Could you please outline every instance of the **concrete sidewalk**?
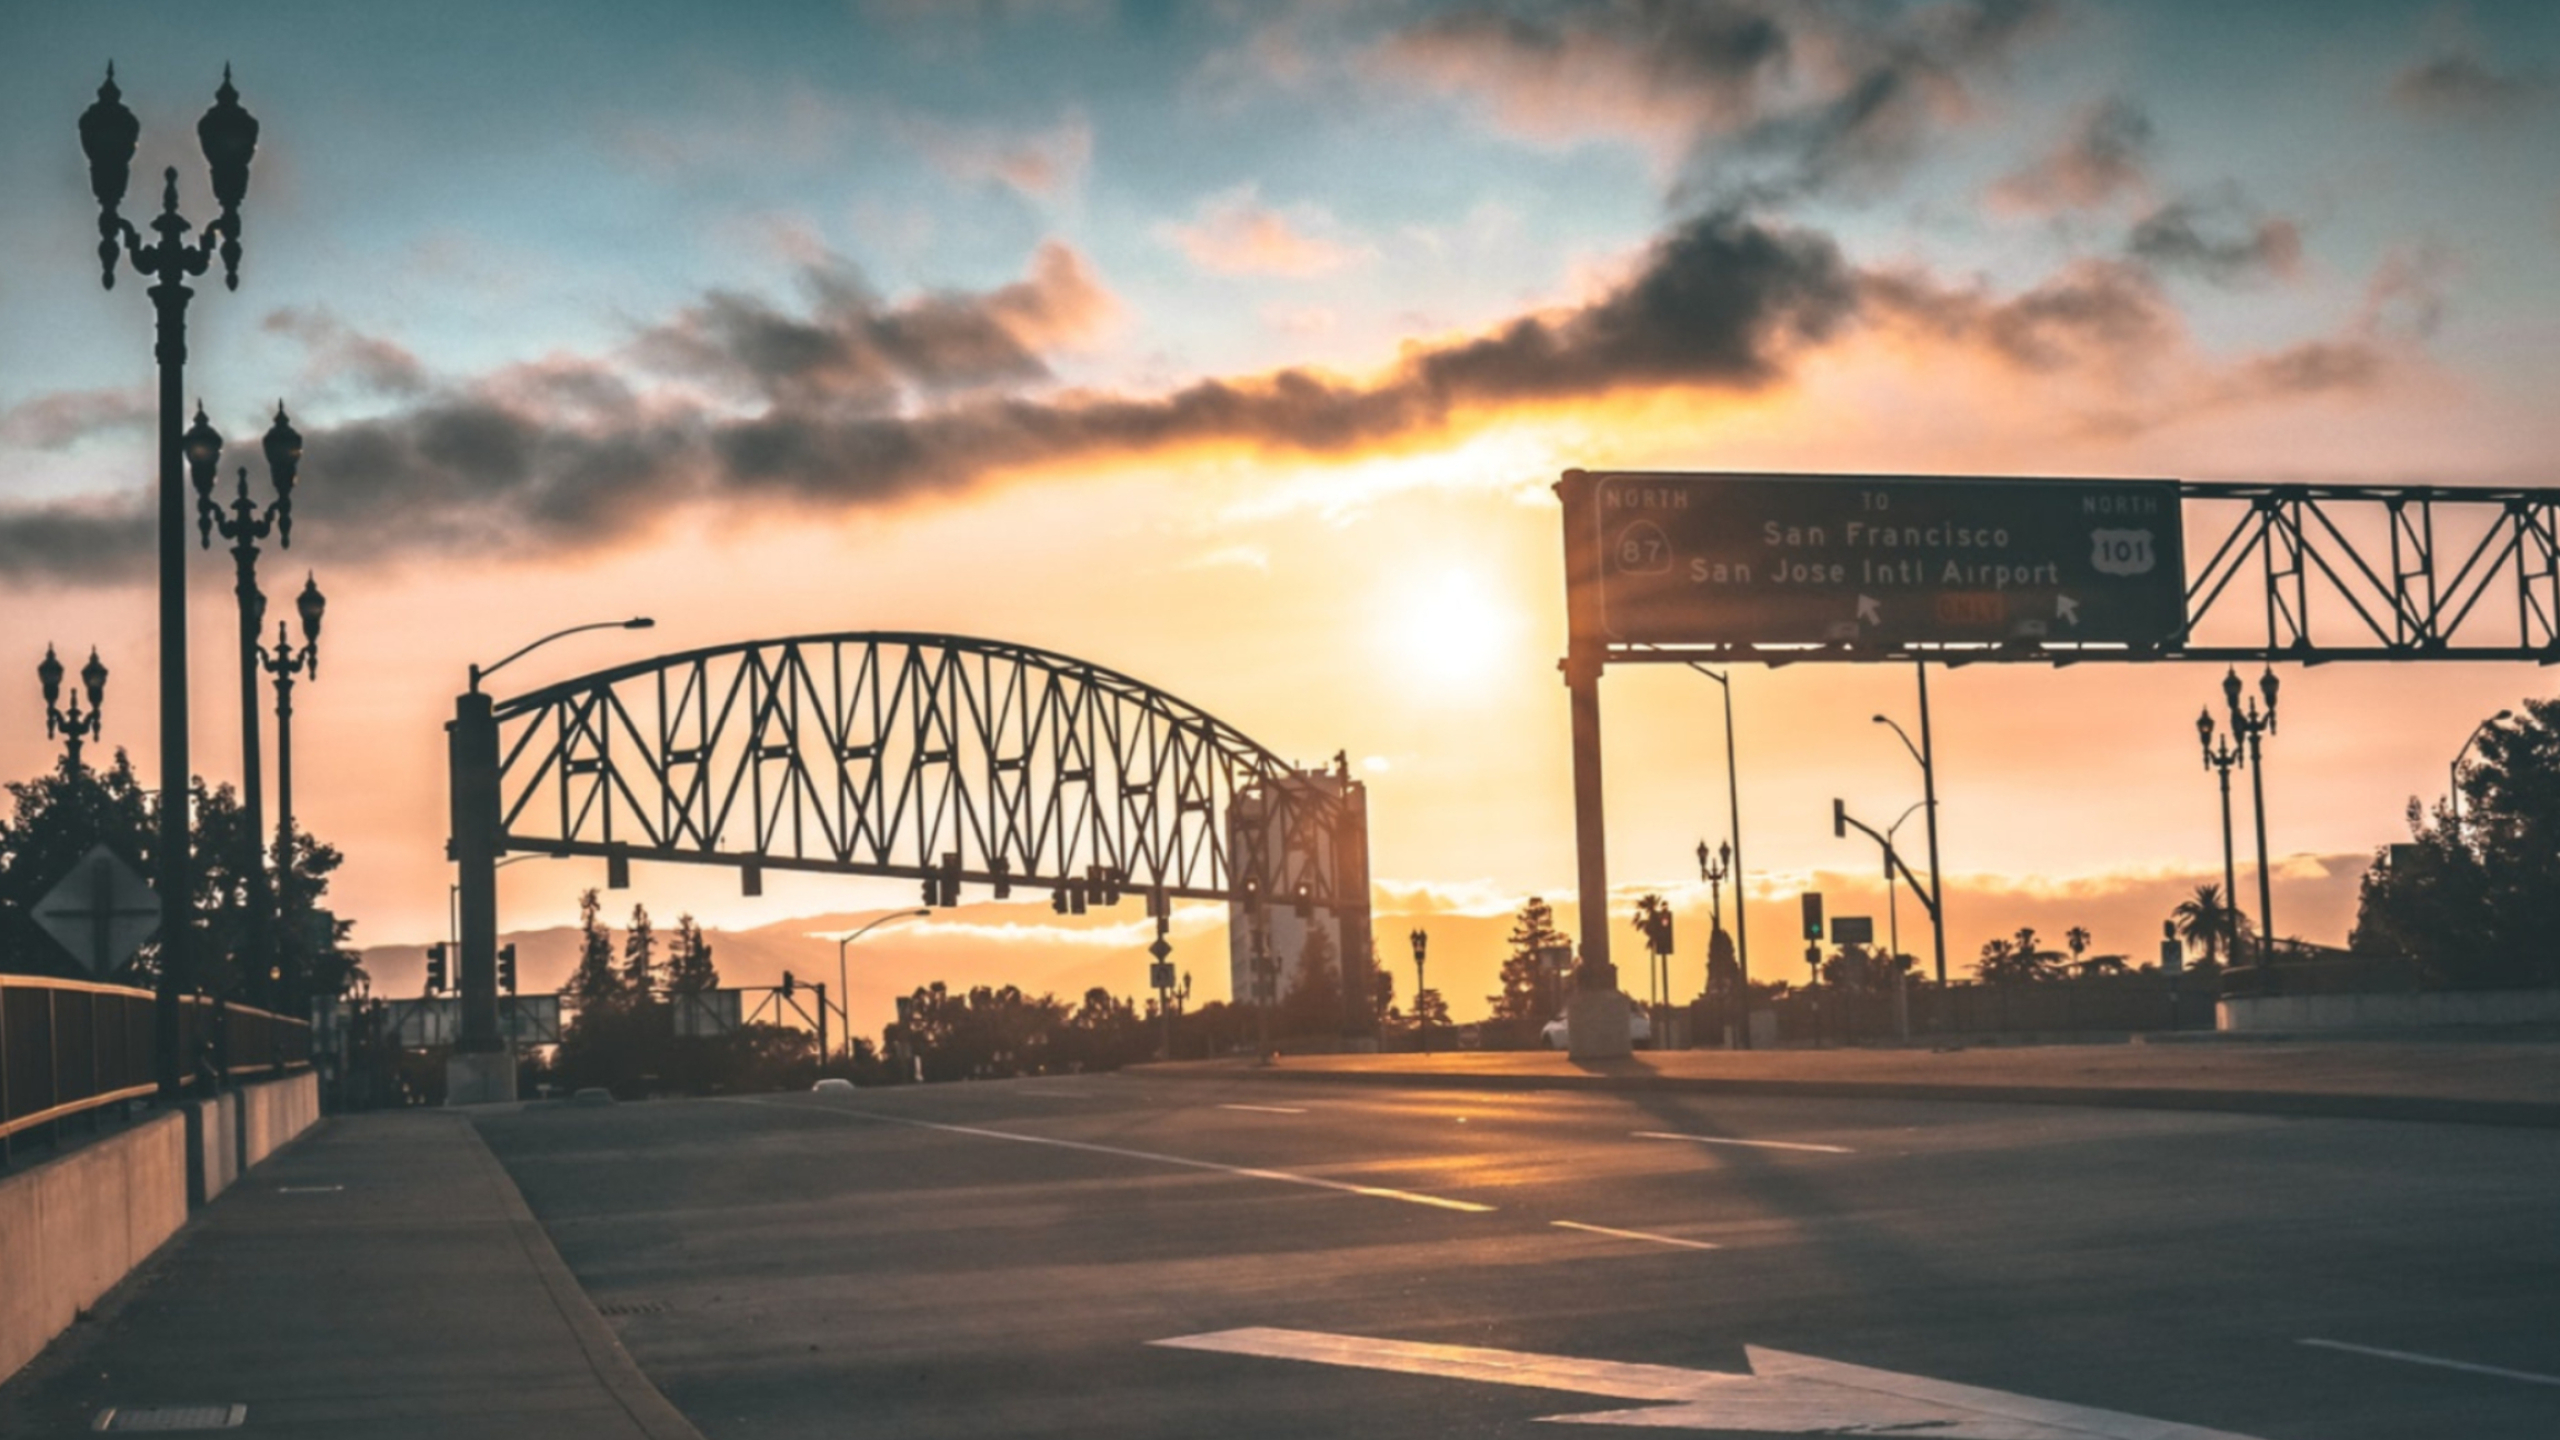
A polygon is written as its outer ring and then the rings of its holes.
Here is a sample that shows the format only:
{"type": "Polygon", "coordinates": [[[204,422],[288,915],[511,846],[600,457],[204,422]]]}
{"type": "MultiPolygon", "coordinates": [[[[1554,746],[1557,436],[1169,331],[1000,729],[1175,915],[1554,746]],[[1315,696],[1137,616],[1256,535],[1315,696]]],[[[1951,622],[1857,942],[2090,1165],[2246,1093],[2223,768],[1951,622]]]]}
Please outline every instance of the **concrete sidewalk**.
{"type": "Polygon", "coordinates": [[[1269,1065],[1230,1061],[1147,1066],[1148,1076],[1241,1077],[1497,1089],[1658,1090],[1813,1097],[1921,1099],[2191,1110],[2560,1128],[2560,1043],[2537,1040],[2324,1040],[1815,1050],[1642,1052],[1621,1061],[1578,1063],[1555,1051],[1285,1056],[1269,1065]]]}
{"type": "Polygon", "coordinates": [[[75,1326],[0,1390],[0,1434],[20,1440],[93,1434],[102,1411],[120,1409],[133,1429],[153,1407],[247,1408],[242,1433],[286,1437],[504,1437],[508,1440],[700,1440],[699,1434],[644,1378],[580,1289],[471,1123],[450,1114],[415,1111],[331,1118],[204,1210],[104,1302],[95,1320],[75,1326]]]}

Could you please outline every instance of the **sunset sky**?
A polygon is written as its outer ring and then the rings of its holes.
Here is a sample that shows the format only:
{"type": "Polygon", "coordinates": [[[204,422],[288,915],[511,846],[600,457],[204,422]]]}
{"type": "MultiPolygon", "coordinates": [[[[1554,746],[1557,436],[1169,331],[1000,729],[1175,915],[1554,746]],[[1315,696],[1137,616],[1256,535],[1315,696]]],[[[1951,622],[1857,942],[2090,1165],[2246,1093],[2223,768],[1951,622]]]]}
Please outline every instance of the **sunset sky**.
{"type": "MultiPolygon", "coordinates": [[[[567,639],[509,671],[500,694],[648,655],[760,636],[892,628],[959,632],[1056,649],[1149,680],[1311,765],[1345,750],[1369,785],[1381,936],[1439,922],[1433,974],[1462,1018],[1480,1012],[1501,915],[1573,876],[1556,476],[1568,467],[2548,484],[2560,427],[2560,7],[2522,3],[1423,3],[519,4],[458,0],[430,7],[11,3],[0,14],[0,513],[0,667],[20,665],[0,776],[50,765],[33,669],[48,642],[111,665],[105,732],[156,783],[151,310],[134,275],[97,287],[95,215],[75,128],[110,58],[144,133],[128,215],[147,215],[170,162],[191,217],[212,214],[192,130],[227,62],[261,124],[239,292],[199,289],[188,383],[245,461],[280,395],[308,440],[292,547],[261,572],[279,607],[311,570],[330,597],[321,675],[297,699],[297,810],[348,857],[332,896],[362,944],[423,944],[445,926],[443,721],[467,670],[559,626],[646,612],[658,628],[567,639]]],[[[1953,958],[2029,921],[2146,958],[2168,904],[2220,869],[2215,795],[2192,732],[2219,669],[2094,666],[1933,673],[1953,958]]],[[[2283,723],[2265,771],[2280,932],[2343,941],[2358,871],[2482,718],[2548,686],[2529,666],[2284,668],[2283,723]]],[[[1832,797],[1881,827],[1919,797],[1917,772],[1875,712],[1913,723],[1909,667],[1798,666],[1735,680],[1758,973],[1800,979],[1786,936],[1807,883],[1882,918],[1872,845],[1831,836],[1832,797]]],[[[1715,686],[1669,669],[1613,671],[1604,684],[1613,879],[1675,895],[1693,970],[1706,906],[1689,851],[1727,834],[1715,686]]],[[[1145,935],[1065,935],[1037,904],[971,907],[913,926],[877,959],[903,975],[1140,987],[1145,935]]],[[[914,904],[912,883],[775,877],[750,901],[729,872],[641,866],[631,900],[733,930],[914,904]]],[[[194,558],[195,764],[216,780],[239,776],[228,558],[194,558]]],[[[601,866],[545,861],[501,876],[503,927],[562,925],[601,866]]],[[[1203,911],[1176,935],[1206,981],[1221,917],[1203,911]]]]}

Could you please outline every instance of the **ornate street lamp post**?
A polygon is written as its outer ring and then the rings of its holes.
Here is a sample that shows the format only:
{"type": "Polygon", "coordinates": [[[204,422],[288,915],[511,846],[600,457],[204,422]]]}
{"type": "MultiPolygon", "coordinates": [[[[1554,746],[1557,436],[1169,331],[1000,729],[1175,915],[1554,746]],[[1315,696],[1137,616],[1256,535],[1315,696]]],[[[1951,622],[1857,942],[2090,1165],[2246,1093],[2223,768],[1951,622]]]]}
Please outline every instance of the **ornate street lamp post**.
{"type": "Polygon", "coordinates": [[[2259,688],[2266,704],[2262,713],[2253,697],[2243,710],[2242,683],[2234,671],[2227,671],[2223,687],[2231,730],[2245,745],[2252,777],[2253,809],[2255,819],[2260,913],[2257,965],[2261,993],[2268,991],[2273,981],[2272,957],[2275,933],[2271,916],[2271,877],[2269,871],[2263,788],[2262,736],[2276,732],[2279,682],[2270,669],[2263,673],[2259,688]]]}
{"type": "Polygon", "coordinates": [[[271,650],[260,648],[253,656],[274,679],[276,695],[278,775],[278,812],[275,845],[275,864],[280,875],[291,869],[294,846],[292,791],[291,696],[297,676],[306,674],[316,681],[319,643],[326,601],[309,575],[295,603],[305,644],[297,651],[289,642],[286,623],[279,620],[277,640],[271,650]]]}
{"type": "MultiPolygon", "coordinates": [[[[281,963],[274,930],[277,918],[271,883],[262,855],[264,829],[258,679],[262,664],[258,643],[266,602],[255,581],[259,542],[274,533],[280,547],[289,548],[293,497],[303,446],[279,401],[275,419],[262,443],[275,498],[262,508],[250,497],[248,467],[239,467],[237,494],[227,508],[212,497],[223,443],[199,406],[184,446],[194,484],[200,544],[209,547],[216,531],[227,541],[235,564],[235,594],[238,604],[243,761],[244,875],[249,888],[247,925],[250,968],[254,973],[272,974],[281,963]]],[[[318,619],[315,605],[307,622],[307,634],[316,641],[318,619]]],[[[279,707],[284,705],[284,679],[279,676],[279,707]]],[[[316,649],[310,660],[316,674],[316,649]]]]}
{"type": "Polygon", "coordinates": [[[2217,729],[2208,709],[2200,709],[2196,727],[2205,767],[2219,776],[2224,867],[2224,882],[2221,917],[2223,947],[2227,960],[2236,961],[2237,926],[2231,920],[2236,913],[2236,872],[2234,855],[2230,771],[2243,761],[2243,754],[2229,737],[2217,737],[2217,729]]]}
{"type": "Polygon", "coordinates": [[[155,1034],[161,1095],[174,1100],[181,1086],[179,989],[195,976],[196,931],[189,850],[188,795],[191,776],[188,737],[185,553],[186,503],[182,450],[186,307],[193,294],[185,279],[206,273],[218,246],[227,288],[236,289],[242,226],[239,214],[259,133],[258,122],[241,107],[227,68],[215,102],[196,127],[220,212],[191,244],[186,237],[193,225],[178,213],[175,167],[165,171],[161,214],[150,224],[158,239],[150,244],[120,214],[140,133],[139,122],[122,103],[111,68],[78,127],[99,212],[101,279],[111,289],[120,251],[139,274],[158,277],[148,292],[156,310],[159,377],[159,470],[158,503],[161,730],[160,799],[155,867],[162,912],[155,1034]]]}
{"type": "Polygon", "coordinates": [[[67,711],[57,705],[64,669],[49,643],[46,655],[37,670],[47,708],[49,738],[59,735],[66,740],[66,770],[76,773],[82,768],[81,753],[84,741],[98,738],[102,721],[102,695],[109,673],[94,650],[79,674],[90,703],[87,712],[80,709],[80,696],[74,693],[67,711]]]}

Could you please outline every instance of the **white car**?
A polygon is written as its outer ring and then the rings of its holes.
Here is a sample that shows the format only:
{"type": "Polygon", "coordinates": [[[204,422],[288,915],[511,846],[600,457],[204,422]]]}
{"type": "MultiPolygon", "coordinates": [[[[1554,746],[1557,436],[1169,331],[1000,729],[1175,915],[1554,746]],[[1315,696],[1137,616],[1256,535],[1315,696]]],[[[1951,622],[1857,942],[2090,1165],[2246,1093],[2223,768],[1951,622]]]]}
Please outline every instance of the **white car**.
{"type": "MultiPolygon", "coordinates": [[[[1570,1049],[1569,1019],[1561,1015],[1541,1028],[1541,1043],[1544,1049],[1570,1049]]],[[[1628,1027],[1630,1042],[1636,1044],[1649,1044],[1652,1039],[1652,1030],[1649,1017],[1641,1008],[1630,1007],[1628,1027]]]]}
{"type": "Polygon", "coordinates": [[[852,1093],[856,1088],[852,1081],[843,1077],[823,1077],[815,1081],[811,1088],[813,1093],[852,1093]]]}

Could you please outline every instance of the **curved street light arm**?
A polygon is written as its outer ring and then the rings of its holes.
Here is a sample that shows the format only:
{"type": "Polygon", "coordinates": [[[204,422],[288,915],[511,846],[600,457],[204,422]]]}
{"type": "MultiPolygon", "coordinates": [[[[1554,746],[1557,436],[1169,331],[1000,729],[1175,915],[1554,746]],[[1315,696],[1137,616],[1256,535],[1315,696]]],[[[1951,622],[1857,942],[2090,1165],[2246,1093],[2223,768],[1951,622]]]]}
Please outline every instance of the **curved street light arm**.
{"type": "Polygon", "coordinates": [[[534,650],[553,641],[571,635],[604,628],[645,629],[654,626],[653,617],[641,616],[621,621],[592,622],[570,627],[545,636],[521,647],[494,664],[484,667],[474,664],[470,668],[470,691],[477,693],[482,680],[534,650]]]}
{"type": "Polygon", "coordinates": [[[1884,725],[1891,729],[1903,743],[1915,762],[1926,770],[1928,765],[1919,748],[1897,722],[1882,714],[1872,716],[1873,723],[1884,725]]]}

